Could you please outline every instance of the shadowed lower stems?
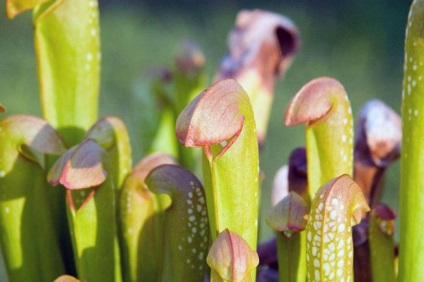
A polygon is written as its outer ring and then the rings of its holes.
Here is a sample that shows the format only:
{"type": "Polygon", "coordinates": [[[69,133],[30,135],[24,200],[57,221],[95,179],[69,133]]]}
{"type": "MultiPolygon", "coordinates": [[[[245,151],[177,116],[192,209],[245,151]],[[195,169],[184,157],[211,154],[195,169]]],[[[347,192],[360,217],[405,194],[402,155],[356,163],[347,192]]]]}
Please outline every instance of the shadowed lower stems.
{"type": "Polygon", "coordinates": [[[25,115],[15,115],[0,120],[0,234],[1,248],[9,280],[13,282],[37,280],[51,281],[64,272],[64,265],[60,248],[60,222],[62,221],[57,210],[52,207],[52,200],[64,195],[57,193],[53,189],[46,181],[47,155],[60,155],[66,150],[62,140],[56,131],[42,119],[25,115]]]}
{"type": "Polygon", "coordinates": [[[123,281],[156,281],[159,275],[159,262],[161,258],[161,250],[163,233],[162,231],[164,210],[169,206],[169,197],[162,195],[156,195],[147,189],[145,183],[145,179],[149,172],[156,167],[163,164],[173,164],[176,162],[168,155],[159,153],[155,153],[146,157],[139,162],[125,180],[121,191],[119,195],[119,204],[118,219],[120,235],[121,257],[123,269],[123,281]],[[161,206],[164,201],[168,203],[166,206],[161,206]],[[167,199],[157,200],[159,196],[167,199]]]}

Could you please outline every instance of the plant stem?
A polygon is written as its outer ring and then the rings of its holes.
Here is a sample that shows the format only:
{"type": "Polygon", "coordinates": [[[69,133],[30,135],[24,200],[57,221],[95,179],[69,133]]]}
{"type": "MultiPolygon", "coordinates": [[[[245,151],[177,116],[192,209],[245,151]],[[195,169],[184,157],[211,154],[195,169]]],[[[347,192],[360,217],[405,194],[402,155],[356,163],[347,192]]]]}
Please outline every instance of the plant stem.
{"type": "Polygon", "coordinates": [[[369,237],[369,244],[371,256],[372,277],[372,281],[384,281],[391,282],[395,281],[395,255],[394,224],[395,215],[386,205],[378,205],[370,214],[369,237]]]}
{"type": "Polygon", "coordinates": [[[306,237],[306,232],[295,232],[290,238],[280,232],[276,232],[278,254],[279,276],[279,281],[282,282],[306,281],[306,272],[307,274],[306,264],[302,262],[306,261],[306,241],[301,237],[306,237]]]}
{"type": "Polygon", "coordinates": [[[401,180],[400,201],[400,244],[401,248],[399,262],[399,281],[421,281],[424,276],[424,268],[419,266],[424,265],[424,249],[422,227],[424,224],[424,182],[423,178],[424,162],[424,145],[423,141],[424,131],[424,97],[423,93],[424,89],[424,84],[422,80],[424,73],[424,53],[422,47],[424,43],[424,1],[420,0],[415,0],[411,6],[407,24],[405,44],[405,53],[402,109],[403,135],[401,159],[401,180]]]}
{"type": "Polygon", "coordinates": [[[68,145],[74,145],[80,142],[85,132],[97,120],[100,67],[100,46],[98,8],[97,0],[63,0],[61,1],[50,1],[42,5],[37,6],[34,11],[35,39],[35,45],[37,58],[41,101],[43,116],[52,126],[58,129],[68,145]]]}

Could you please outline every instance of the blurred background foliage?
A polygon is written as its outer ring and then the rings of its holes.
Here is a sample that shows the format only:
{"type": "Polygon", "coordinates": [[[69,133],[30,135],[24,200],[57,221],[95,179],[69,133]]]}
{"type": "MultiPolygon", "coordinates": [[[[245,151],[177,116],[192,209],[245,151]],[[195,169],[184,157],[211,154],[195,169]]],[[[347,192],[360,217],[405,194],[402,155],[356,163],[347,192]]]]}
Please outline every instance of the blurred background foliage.
{"type": "MultiPolygon", "coordinates": [[[[362,105],[371,98],[378,98],[384,101],[396,111],[400,112],[404,35],[405,27],[410,1],[388,0],[362,1],[340,1],[336,0],[318,1],[299,0],[269,1],[238,1],[234,0],[198,1],[192,0],[172,1],[100,0],[102,59],[100,116],[116,115],[122,118],[130,132],[134,154],[134,163],[146,153],[147,145],[143,143],[143,135],[149,134],[145,121],[141,118],[153,70],[159,67],[172,67],[175,47],[184,39],[192,39],[198,42],[206,57],[206,70],[211,82],[221,59],[227,52],[226,39],[239,10],[261,8],[283,14],[292,19],[300,30],[302,46],[296,59],[284,78],[278,81],[267,140],[261,156],[261,167],[265,175],[262,192],[262,210],[266,210],[269,205],[269,193],[276,170],[287,162],[288,155],[293,148],[304,145],[304,127],[286,128],[283,124],[283,114],[290,98],[309,80],[319,76],[331,76],[337,78],[345,87],[351,99],[353,112],[357,113],[362,105]]],[[[7,115],[25,113],[40,116],[40,111],[32,30],[31,13],[27,12],[10,22],[5,15],[5,1],[2,1],[0,23],[0,100],[8,109],[7,115]]],[[[389,170],[386,181],[386,202],[397,210],[399,164],[389,170]]],[[[262,219],[260,227],[261,242],[273,234],[262,219]]]]}

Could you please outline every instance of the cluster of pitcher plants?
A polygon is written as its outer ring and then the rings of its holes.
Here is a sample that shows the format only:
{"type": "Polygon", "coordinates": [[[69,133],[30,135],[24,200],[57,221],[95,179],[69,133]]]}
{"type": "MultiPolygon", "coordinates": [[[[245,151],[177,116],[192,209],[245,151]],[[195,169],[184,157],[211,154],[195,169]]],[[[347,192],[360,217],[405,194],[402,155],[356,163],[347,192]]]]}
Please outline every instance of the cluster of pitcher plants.
{"type": "MultiPolygon", "coordinates": [[[[262,10],[240,11],[228,38],[229,51],[210,86],[203,69],[205,59],[199,47],[192,41],[185,41],[176,51],[174,68],[159,70],[153,74],[150,91],[151,104],[140,109],[152,126],[151,135],[145,136],[151,153],[134,165],[127,129],[119,117],[109,116],[97,119],[101,53],[100,53],[98,0],[6,0],[7,13],[10,18],[32,8],[40,94],[43,118],[26,115],[11,115],[0,120],[0,244],[9,281],[354,281],[420,281],[424,275],[424,245],[422,241],[424,183],[423,179],[424,159],[424,101],[422,77],[424,73],[424,0],[415,0],[412,4],[406,30],[402,119],[381,101],[372,100],[363,107],[357,117],[355,131],[349,98],[342,84],[334,78],[320,77],[309,82],[292,98],[285,112],[285,126],[305,124],[306,148],[294,149],[287,164],[278,171],[272,189],[272,206],[267,209],[266,223],[275,231],[275,238],[258,245],[258,220],[262,173],[259,163],[259,155],[265,139],[276,79],[287,71],[299,49],[300,41],[297,27],[284,16],[262,10]],[[401,156],[400,239],[399,245],[394,238],[395,211],[381,202],[384,174],[389,165],[401,156]]],[[[7,105],[0,104],[0,114],[6,112],[7,105]]]]}

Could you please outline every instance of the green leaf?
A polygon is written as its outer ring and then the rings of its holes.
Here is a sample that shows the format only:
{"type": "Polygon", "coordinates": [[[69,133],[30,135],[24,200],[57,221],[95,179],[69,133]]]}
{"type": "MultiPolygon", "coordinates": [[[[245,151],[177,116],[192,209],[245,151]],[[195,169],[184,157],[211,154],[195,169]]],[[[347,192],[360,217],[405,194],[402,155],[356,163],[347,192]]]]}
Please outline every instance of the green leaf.
{"type": "Polygon", "coordinates": [[[206,78],[203,71],[205,62],[205,58],[200,48],[197,43],[191,40],[185,40],[178,45],[174,55],[176,67],[172,74],[173,90],[172,96],[168,95],[173,107],[176,116],[178,116],[184,109],[189,102],[200,92],[206,87],[206,78]]]}
{"type": "Polygon", "coordinates": [[[86,139],[84,142],[71,148],[56,162],[49,172],[48,177],[48,181],[54,186],[61,184],[68,189],[84,189],[100,185],[105,181],[107,174],[103,167],[102,160],[102,155],[104,152],[94,140],[86,139]]]}
{"type": "Polygon", "coordinates": [[[257,9],[252,11],[244,10],[238,13],[235,26],[231,31],[229,35],[229,55],[225,57],[218,72],[218,79],[231,78],[236,79],[248,94],[252,105],[257,126],[257,134],[260,145],[262,144],[266,136],[271,106],[273,101],[275,80],[280,75],[284,75],[286,71],[289,67],[300,45],[300,40],[296,26],[287,18],[281,15],[257,9]]]}
{"type": "Polygon", "coordinates": [[[424,275],[424,269],[420,267],[413,267],[417,265],[424,265],[424,244],[422,244],[422,227],[424,224],[424,200],[423,202],[424,188],[423,174],[424,166],[424,146],[423,142],[424,132],[424,98],[422,94],[424,89],[423,77],[424,51],[423,53],[424,37],[424,5],[423,1],[414,0],[411,6],[406,29],[404,73],[403,86],[402,119],[402,146],[401,163],[400,216],[400,245],[402,248],[399,259],[399,281],[420,281],[424,275]]]}
{"type": "Polygon", "coordinates": [[[322,77],[313,80],[306,84],[296,95],[291,101],[286,111],[285,122],[286,126],[292,126],[301,123],[306,123],[306,143],[308,170],[308,181],[310,198],[313,199],[319,188],[329,180],[342,174],[347,174],[352,175],[353,165],[353,125],[350,105],[348,97],[342,85],[336,80],[332,78],[322,77]]]}
{"type": "MultiPolygon", "coordinates": [[[[150,153],[156,152],[160,152],[172,155],[172,156],[177,157],[178,155],[178,147],[177,149],[178,143],[175,134],[175,118],[174,114],[172,110],[168,108],[161,110],[160,120],[156,128],[157,130],[154,137],[153,141],[151,142],[151,146],[149,150],[150,153]]],[[[147,140],[148,136],[142,140],[147,140]]]]}
{"type": "Polygon", "coordinates": [[[252,249],[256,250],[257,240],[258,214],[258,179],[259,175],[258,158],[258,149],[253,112],[247,94],[234,79],[226,79],[216,83],[196,97],[182,112],[177,121],[177,137],[184,146],[191,147],[203,147],[204,155],[203,171],[210,224],[211,235],[214,240],[219,233],[227,228],[243,237],[252,249]]]}
{"type": "Polygon", "coordinates": [[[100,44],[99,33],[98,4],[96,0],[63,0],[59,1],[50,1],[42,5],[37,6],[34,12],[35,40],[35,46],[38,64],[38,70],[40,89],[40,94],[43,116],[54,127],[58,129],[69,145],[75,145],[81,141],[84,133],[97,119],[100,69],[100,44]]]}
{"type": "Polygon", "coordinates": [[[125,181],[120,194],[119,205],[119,214],[121,249],[124,281],[156,281],[158,277],[161,247],[163,211],[166,207],[159,206],[166,200],[159,201],[156,196],[148,190],[144,181],[148,173],[157,166],[164,164],[174,164],[175,162],[170,156],[160,153],[154,153],[141,160],[134,168],[125,181]]]}
{"type": "Polygon", "coordinates": [[[359,223],[361,219],[363,211],[369,211],[369,208],[359,186],[353,181],[351,177],[345,174],[330,181],[319,189],[316,196],[313,200],[309,218],[306,229],[307,235],[307,249],[308,281],[347,281],[352,280],[353,258],[353,253],[352,234],[351,227],[359,223]]]}
{"type": "MultiPolygon", "coordinates": [[[[6,0],[7,16],[11,19],[15,17],[21,13],[27,10],[32,9],[37,6],[49,1],[51,0],[6,0]]],[[[59,2],[60,0],[56,1],[54,2],[59,2]]]]}
{"type": "Polygon", "coordinates": [[[211,281],[214,282],[224,281],[237,282],[246,282],[254,280],[251,276],[252,271],[256,268],[259,262],[259,258],[257,253],[249,247],[248,243],[238,234],[225,229],[220,233],[210,249],[207,259],[208,264],[212,271],[211,281]]]}
{"type": "Polygon", "coordinates": [[[45,154],[51,154],[58,155],[64,152],[65,148],[61,139],[57,132],[43,120],[35,117],[23,115],[15,115],[0,120],[0,222],[0,238],[4,260],[10,281],[31,281],[35,277],[44,281],[51,281],[64,272],[64,266],[59,247],[57,211],[52,209],[50,197],[57,199],[56,195],[51,193],[52,189],[45,180],[46,172],[43,167],[45,154]],[[34,159],[22,154],[20,148],[24,146],[39,153],[41,163],[34,159]]]}
{"type": "MultiPolygon", "coordinates": [[[[200,47],[193,41],[189,40],[185,40],[177,46],[174,56],[175,66],[172,70],[164,69],[160,69],[155,72],[154,80],[152,86],[152,91],[155,96],[155,101],[156,107],[152,106],[152,100],[147,106],[153,110],[149,117],[149,124],[158,119],[157,114],[160,107],[161,114],[160,121],[156,124],[154,129],[155,135],[152,143],[150,152],[162,152],[170,154],[175,157],[182,166],[193,171],[197,174],[201,174],[198,170],[201,159],[201,149],[192,150],[179,146],[175,134],[175,122],[177,117],[189,102],[201,91],[206,87],[206,78],[204,70],[203,72],[205,59],[200,47]]],[[[143,137],[149,143],[149,137],[143,137]]],[[[147,99],[144,96],[143,100],[147,99]]]]}
{"type": "Polygon", "coordinates": [[[179,166],[173,165],[161,165],[150,172],[145,181],[150,190],[155,193],[164,193],[169,195],[172,200],[171,206],[165,211],[162,242],[162,252],[160,268],[160,275],[158,281],[203,281],[206,270],[206,254],[208,250],[208,241],[209,237],[208,218],[205,197],[205,193],[201,183],[191,172],[179,166]]]}
{"type": "Polygon", "coordinates": [[[305,229],[306,225],[306,220],[308,212],[308,208],[304,200],[295,192],[290,192],[289,194],[273,207],[266,217],[266,222],[270,227],[276,231],[281,232],[288,237],[292,236],[294,232],[299,232],[305,229]]]}
{"type": "MultiPolygon", "coordinates": [[[[185,40],[178,46],[174,56],[176,68],[173,73],[173,96],[169,98],[172,102],[172,107],[176,118],[183,111],[186,106],[197,94],[205,89],[207,79],[204,70],[205,59],[201,49],[193,40],[185,40]]],[[[201,149],[188,149],[182,146],[178,146],[178,159],[180,164],[190,170],[198,174],[202,174],[199,169],[201,160],[201,149]]],[[[174,119],[173,126],[176,124],[174,119]]]]}
{"type": "Polygon", "coordinates": [[[112,170],[108,172],[111,173],[114,180],[114,184],[116,188],[116,191],[119,191],[125,179],[130,172],[132,167],[131,148],[130,140],[128,134],[125,124],[118,118],[113,116],[109,116],[101,119],[88,131],[85,138],[94,140],[106,151],[112,170]]]}

